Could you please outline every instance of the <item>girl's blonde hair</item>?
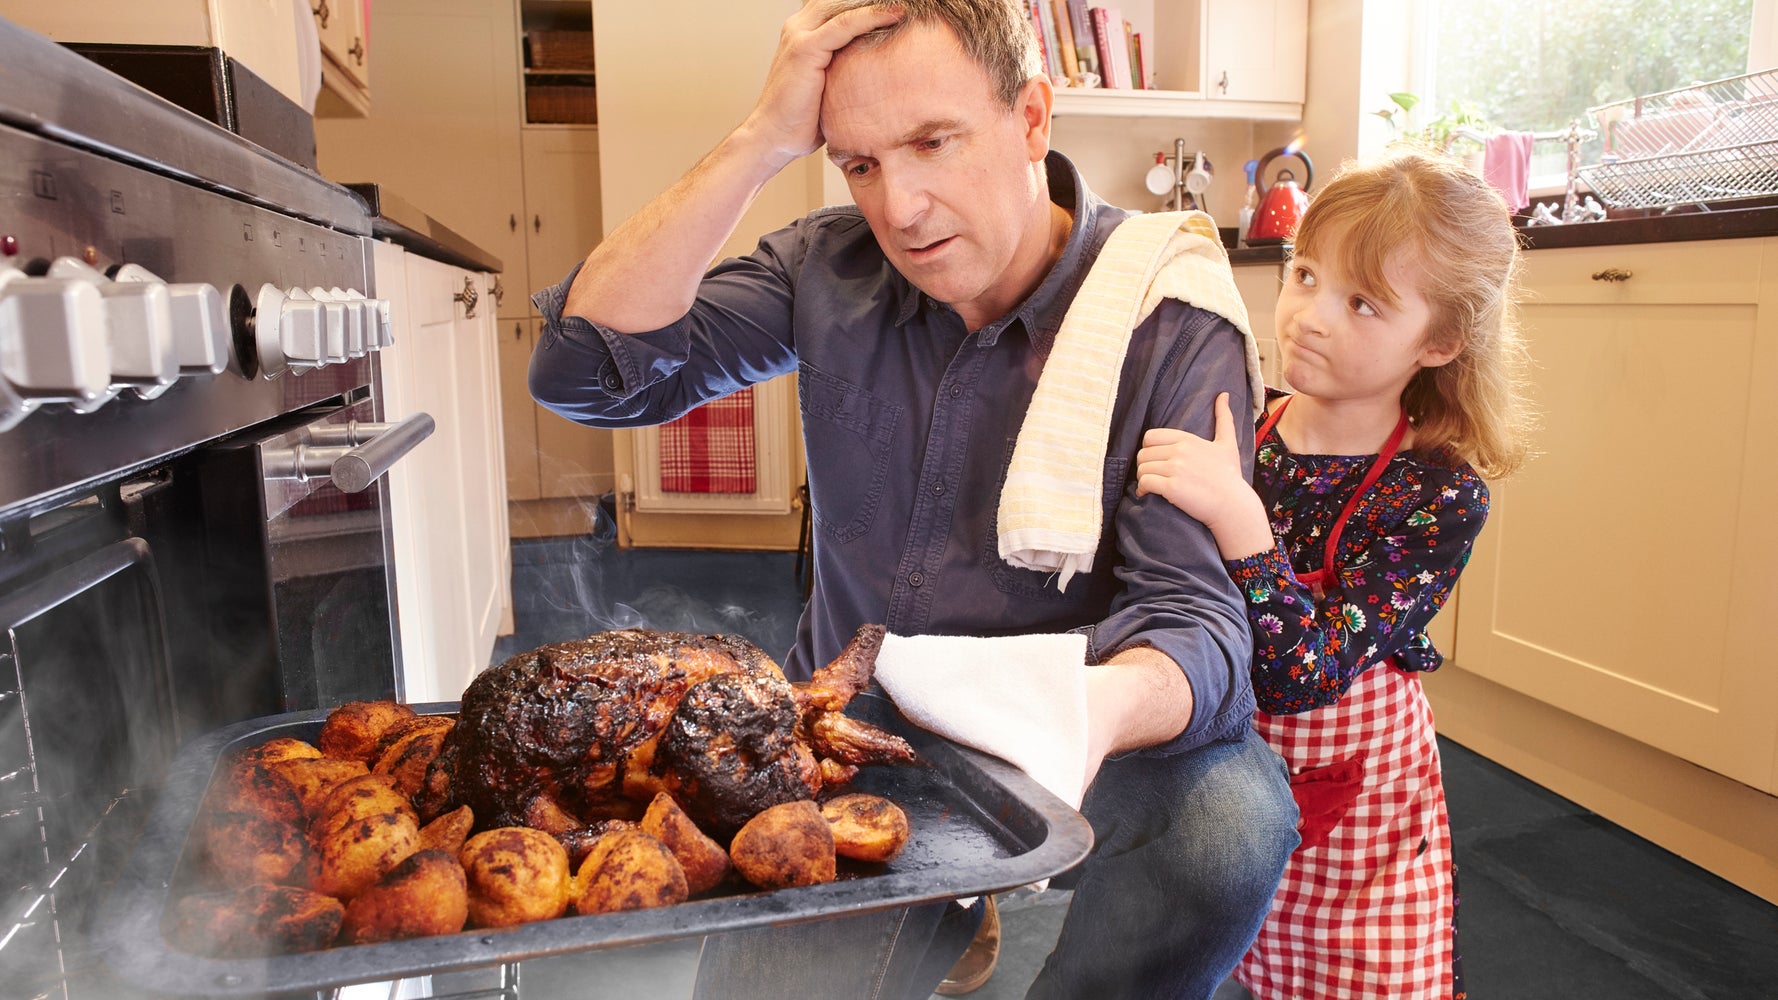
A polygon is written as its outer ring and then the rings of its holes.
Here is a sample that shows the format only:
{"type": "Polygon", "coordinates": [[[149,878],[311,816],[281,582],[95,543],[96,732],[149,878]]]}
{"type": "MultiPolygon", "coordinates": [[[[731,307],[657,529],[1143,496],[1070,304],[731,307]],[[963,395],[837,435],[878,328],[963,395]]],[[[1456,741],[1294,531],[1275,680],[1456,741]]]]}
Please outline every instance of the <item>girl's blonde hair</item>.
{"type": "Polygon", "coordinates": [[[1401,251],[1416,265],[1424,283],[1418,290],[1432,308],[1425,343],[1459,352],[1448,364],[1417,371],[1403,392],[1401,401],[1415,427],[1415,449],[1429,456],[1447,455],[1470,464],[1486,478],[1499,478],[1519,469],[1528,456],[1532,417],[1524,395],[1528,359],[1514,315],[1521,251],[1503,199],[1477,175],[1431,148],[1399,145],[1374,160],[1345,163],[1336,177],[1315,195],[1295,235],[1296,252],[1345,271],[1345,276],[1392,306],[1398,295],[1384,277],[1384,263],[1401,251]],[[1326,252],[1337,240],[1339,259],[1326,252]]]}

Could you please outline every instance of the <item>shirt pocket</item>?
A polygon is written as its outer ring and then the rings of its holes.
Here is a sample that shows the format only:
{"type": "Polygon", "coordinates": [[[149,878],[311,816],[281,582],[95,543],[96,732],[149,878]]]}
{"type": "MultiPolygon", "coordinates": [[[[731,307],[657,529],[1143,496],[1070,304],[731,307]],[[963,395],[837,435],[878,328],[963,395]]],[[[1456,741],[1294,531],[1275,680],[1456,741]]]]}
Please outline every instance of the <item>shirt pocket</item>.
{"type": "Polygon", "coordinates": [[[841,543],[855,539],[870,529],[887,483],[895,434],[903,412],[900,406],[877,397],[869,391],[804,363],[799,368],[798,386],[808,460],[813,522],[829,537],[841,543]]]}
{"type": "MultiPolygon", "coordinates": [[[[1003,488],[1016,440],[1007,441],[995,489],[993,510],[983,555],[997,589],[1006,594],[1027,599],[1079,604],[1111,588],[1109,575],[1077,573],[1065,591],[1056,587],[1056,572],[1029,570],[1013,566],[1000,557],[998,537],[998,501],[1003,488]]],[[[1130,460],[1125,457],[1107,457],[1103,467],[1101,501],[1101,544],[1095,559],[1095,570],[1101,570],[1108,555],[1105,543],[1106,534],[1112,528],[1117,505],[1123,494],[1130,460]]]]}

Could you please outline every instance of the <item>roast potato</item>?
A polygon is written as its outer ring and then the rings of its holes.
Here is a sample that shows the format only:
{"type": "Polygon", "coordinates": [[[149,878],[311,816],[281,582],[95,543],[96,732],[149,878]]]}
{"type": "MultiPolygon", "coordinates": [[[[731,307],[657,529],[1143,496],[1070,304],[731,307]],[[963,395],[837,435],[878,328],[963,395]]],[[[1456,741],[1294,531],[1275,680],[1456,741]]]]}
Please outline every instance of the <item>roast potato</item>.
{"type": "Polygon", "coordinates": [[[313,884],[317,890],[343,900],[349,900],[370,887],[378,878],[417,851],[419,840],[417,821],[410,810],[404,813],[392,812],[355,819],[330,829],[315,842],[319,857],[318,871],[313,884]]]}
{"type": "Polygon", "coordinates": [[[372,760],[379,758],[396,742],[420,732],[442,731],[447,732],[456,725],[455,717],[443,715],[414,715],[410,717],[399,719],[389,725],[378,739],[372,753],[372,760]]]}
{"type": "Polygon", "coordinates": [[[241,761],[268,764],[289,759],[310,759],[322,757],[322,753],[318,748],[311,744],[293,737],[275,737],[258,746],[245,750],[236,759],[241,761]]]}
{"type": "Polygon", "coordinates": [[[572,830],[554,833],[555,838],[564,846],[569,856],[571,871],[577,871],[597,842],[608,834],[627,829],[631,830],[640,829],[639,822],[623,819],[603,819],[572,830]]]}
{"type": "Polygon", "coordinates": [[[814,801],[800,800],[772,806],[758,813],[739,830],[731,842],[730,853],[735,869],[750,883],[765,890],[830,882],[836,877],[836,860],[833,833],[814,801]]]}
{"type": "Polygon", "coordinates": [[[577,913],[592,914],[665,906],[684,901],[689,895],[686,875],[670,849],[663,843],[641,830],[622,830],[605,835],[596,842],[577,873],[574,884],[574,906],[577,913]]]}
{"type": "Polygon", "coordinates": [[[414,717],[415,712],[409,707],[391,700],[347,702],[330,712],[316,742],[324,756],[358,760],[368,764],[378,741],[389,727],[398,721],[414,717]]]}
{"type": "Polygon", "coordinates": [[[414,819],[417,830],[418,817],[408,800],[396,787],[393,778],[367,773],[340,783],[327,793],[317,817],[310,825],[310,834],[318,841],[338,829],[359,819],[388,814],[402,814],[414,819]]]}
{"type": "Polygon", "coordinates": [[[336,898],[300,887],[258,884],[241,889],[183,897],[174,905],[166,927],[167,938],[178,947],[191,953],[215,957],[251,957],[318,950],[329,945],[338,935],[345,909],[336,898]]]}
{"type": "Polygon", "coordinates": [[[567,910],[570,892],[570,873],[566,849],[548,833],[522,827],[500,827],[469,838],[458,855],[468,883],[468,910],[470,924],[479,927],[502,927],[558,917],[567,910]]]}
{"type": "Polygon", "coordinates": [[[429,822],[420,829],[419,846],[421,850],[445,850],[455,858],[469,835],[474,823],[474,816],[471,807],[464,805],[429,822]]]}
{"type": "Polygon", "coordinates": [[[214,781],[207,795],[206,808],[214,812],[245,813],[299,825],[307,818],[297,789],[269,765],[251,761],[239,761],[225,768],[214,781]]]}
{"type": "Polygon", "coordinates": [[[431,849],[416,852],[391,869],[346,905],[340,935],[341,943],[362,944],[450,933],[462,930],[468,915],[467,877],[453,853],[431,849]]]}
{"type": "Polygon", "coordinates": [[[662,791],[654,796],[641,822],[641,829],[669,848],[685,873],[689,894],[696,895],[708,891],[722,882],[731,868],[728,854],[719,843],[704,834],[670,795],[662,791]]]}
{"type": "Polygon", "coordinates": [[[205,862],[215,883],[236,887],[257,883],[308,885],[314,876],[316,858],[300,827],[295,824],[247,813],[210,812],[199,821],[205,862]]]}
{"type": "Polygon", "coordinates": [[[371,772],[390,776],[402,792],[411,799],[424,785],[428,767],[440,751],[449,728],[428,727],[412,729],[388,745],[374,761],[371,772]]]}
{"type": "Polygon", "coordinates": [[[308,758],[289,758],[270,763],[269,767],[296,790],[303,806],[306,817],[311,821],[319,819],[329,792],[349,779],[367,774],[368,770],[362,762],[321,757],[308,758]]]}
{"type": "Polygon", "coordinates": [[[903,810],[886,798],[863,793],[853,793],[835,797],[821,806],[821,814],[832,830],[836,853],[840,856],[868,862],[882,862],[893,858],[905,846],[910,834],[909,822],[903,810]]]}

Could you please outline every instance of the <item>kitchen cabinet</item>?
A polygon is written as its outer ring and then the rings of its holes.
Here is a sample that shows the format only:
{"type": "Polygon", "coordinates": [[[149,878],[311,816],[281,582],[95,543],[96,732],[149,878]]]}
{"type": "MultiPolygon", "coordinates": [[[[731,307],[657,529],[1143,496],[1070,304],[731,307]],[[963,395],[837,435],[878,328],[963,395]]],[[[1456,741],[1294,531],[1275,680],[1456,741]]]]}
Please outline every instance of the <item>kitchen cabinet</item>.
{"type": "MultiPolygon", "coordinates": [[[[560,281],[603,237],[599,159],[599,136],[595,127],[551,126],[526,126],[522,131],[522,153],[526,212],[526,262],[532,282],[539,287],[560,281]]],[[[528,294],[519,294],[501,309],[501,316],[509,316],[538,314],[528,294]]]]}
{"type": "Polygon", "coordinates": [[[498,320],[498,352],[506,477],[512,537],[541,537],[587,533],[597,521],[597,498],[613,489],[613,449],[611,432],[575,424],[534,403],[526,384],[530,357],[541,330],[541,318],[505,319],[498,320]]]}
{"type": "Polygon", "coordinates": [[[1535,396],[1542,420],[1537,457],[1521,474],[1494,487],[1494,511],[1464,578],[1468,586],[1459,631],[1464,669],[1753,787],[1777,792],[1778,680],[1760,623],[1778,619],[1778,592],[1763,582],[1778,554],[1778,532],[1770,516],[1778,485],[1778,366],[1778,242],[1766,239],[1537,251],[1527,257],[1524,324],[1535,363],[1535,396]]]}
{"type": "Polygon", "coordinates": [[[1534,400],[1542,418],[1535,459],[1515,477],[1491,485],[1494,509],[1462,580],[1454,662],[1424,681],[1442,734],[1770,901],[1778,897],[1778,675],[1763,625],[1778,619],[1778,592],[1766,581],[1778,551],[1778,440],[1770,432],[1778,423],[1778,238],[1763,237],[1655,244],[1535,249],[1527,254],[1523,319],[1533,360],[1534,400]]]}
{"type": "Polygon", "coordinates": [[[1247,309],[1251,330],[1254,336],[1266,385],[1275,388],[1285,388],[1278,370],[1277,343],[1275,332],[1276,299],[1281,286],[1282,264],[1277,261],[1262,263],[1233,265],[1232,269],[1237,289],[1247,309]]]}
{"type": "Polygon", "coordinates": [[[376,296],[390,301],[396,343],[378,354],[379,386],[386,413],[428,412],[435,420],[435,432],[389,473],[392,544],[405,699],[411,702],[454,700],[489,661],[497,635],[512,630],[511,561],[506,512],[507,479],[495,471],[502,467],[503,415],[498,405],[500,369],[494,314],[489,307],[492,275],[435,261],[382,241],[372,245],[376,296]]]}
{"type": "Polygon", "coordinates": [[[316,114],[322,116],[343,116],[362,117],[370,111],[370,68],[366,0],[297,0],[309,5],[319,36],[322,60],[322,90],[317,100],[316,114]]]}
{"type": "Polygon", "coordinates": [[[1146,35],[1154,60],[1154,90],[1060,88],[1056,91],[1055,115],[1232,119],[1300,121],[1306,92],[1308,0],[1126,0],[1120,6],[1124,16],[1146,35]]]}

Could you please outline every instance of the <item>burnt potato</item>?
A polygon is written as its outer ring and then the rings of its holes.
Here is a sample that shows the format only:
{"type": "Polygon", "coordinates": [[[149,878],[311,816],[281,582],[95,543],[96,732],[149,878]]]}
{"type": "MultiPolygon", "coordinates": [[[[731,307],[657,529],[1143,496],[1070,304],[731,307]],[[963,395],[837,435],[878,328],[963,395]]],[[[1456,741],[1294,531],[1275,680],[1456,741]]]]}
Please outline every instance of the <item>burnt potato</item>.
{"type": "Polygon", "coordinates": [[[320,860],[313,888],[342,900],[349,900],[367,889],[385,873],[418,850],[419,832],[417,821],[410,810],[404,813],[393,812],[354,818],[334,826],[317,838],[315,843],[320,860]]]}
{"type": "Polygon", "coordinates": [[[467,839],[473,827],[474,817],[470,807],[463,806],[443,815],[420,828],[419,839],[420,850],[445,850],[455,857],[467,839]]]}
{"type": "Polygon", "coordinates": [[[206,808],[214,812],[244,813],[295,824],[302,824],[306,818],[301,798],[296,788],[269,765],[250,761],[240,761],[226,768],[214,781],[207,795],[206,808]]]}
{"type": "Polygon", "coordinates": [[[330,712],[316,742],[324,756],[358,760],[368,764],[378,741],[393,723],[416,716],[411,708],[392,700],[347,702],[330,712]]]}
{"type": "Polygon", "coordinates": [[[862,793],[852,793],[831,799],[821,807],[821,814],[833,833],[836,854],[840,856],[868,862],[882,862],[893,858],[905,846],[910,834],[910,828],[905,812],[886,798],[862,793]]]}
{"type": "Polygon", "coordinates": [[[760,812],[740,829],[731,843],[730,854],[735,868],[747,881],[760,888],[773,889],[830,882],[836,877],[836,858],[833,834],[819,807],[812,801],[800,800],[773,806],[760,812]]]}
{"type": "Polygon", "coordinates": [[[379,758],[396,742],[421,732],[447,732],[455,726],[455,718],[447,715],[416,715],[410,717],[399,719],[388,726],[376,742],[371,755],[372,760],[379,758]]]}
{"type": "Polygon", "coordinates": [[[328,946],[339,933],[345,909],[338,900],[324,894],[299,887],[259,884],[242,889],[183,897],[173,907],[166,925],[167,938],[176,946],[191,953],[214,957],[253,957],[318,950],[328,946]]]}
{"type": "Polygon", "coordinates": [[[569,906],[570,876],[567,852],[555,838],[544,832],[522,827],[499,827],[469,838],[458,855],[468,883],[468,912],[470,925],[481,927],[501,927],[560,917],[569,906]]]}
{"type": "Polygon", "coordinates": [[[258,746],[245,750],[236,759],[240,761],[267,764],[290,759],[310,759],[322,757],[321,751],[310,743],[291,737],[275,737],[258,746]]]}
{"type": "Polygon", "coordinates": [[[318,840],[342,826],[359,819],[388,814],[402,814],[414,819],[417,830],[418,818],[407,798],[401,794],[391,777],[367,773],[347,780],[334,787],[325,797],[317,819],[310,824],[310,834],[318,840]]]}
{"type": "Polygon", "coordinates": [[[319,818],[329,793],[347,780],[367,774],[368,770],[362,762],[320,757],[308,758],[290,758],[270,763],[269,767],[295,789],[302,803],[305,815],[310,822],[319,818]]]}
{"type": "MultiPolygon", "coordinates": [[[[426,726],[408,726],[405,732],[385,746],[374,760],[371,771],[391,777],[403,794],[411,799],[424,785],[428,768],[439,752],[450,727],[426,726]]],[[[423,718],[437,717],[419,717],[409,722],[419,722],[423,718]]]]}
{"type": "Polygon", "coordinates": [[[649,806],[641,822],[641,829],[669,848],[685,873],[689,894],[695,895],[708,891],[722,882],[731,868],[728,854],[719,843],[704,834],[670,796],[663,792],[657,794],[649,806]]]}
{"type": "Polygon", "coordinates": [[[621,830],[606,835],[596,842],[580,868],[574,882],[574,906],[577,913],[592,914],[665,906],[684,901],[689,895],[686,874],[667,846],[641,830],[621,830]]]}
{"type": "Polygon", "coordinates": [[[622,830],[633,830],[641,828],[637,821],[615,818],[596,820],[582,827],[553,834],[568,852],[571,870],[577,871],[597,842],[608,834],[622,830]]]}
{"type": "Polygon", "coordinates": [[[464,926],[468,913],[467,881],[463,869],[453,853],[429,848],[414,853],[378,878],[376,882],[346,904],[339,940],[347,944],[363,944],[458,932],[464,926]]]}
{"type": "Polygon", "coordinates": [[[316,858],[300,827],[295,824],[246,813],[215,812],[206,814],[199,822],[204,856],[209,872],[216,884],[234,886],[257,883],[308,885],[314,876],[316,858]]]}

